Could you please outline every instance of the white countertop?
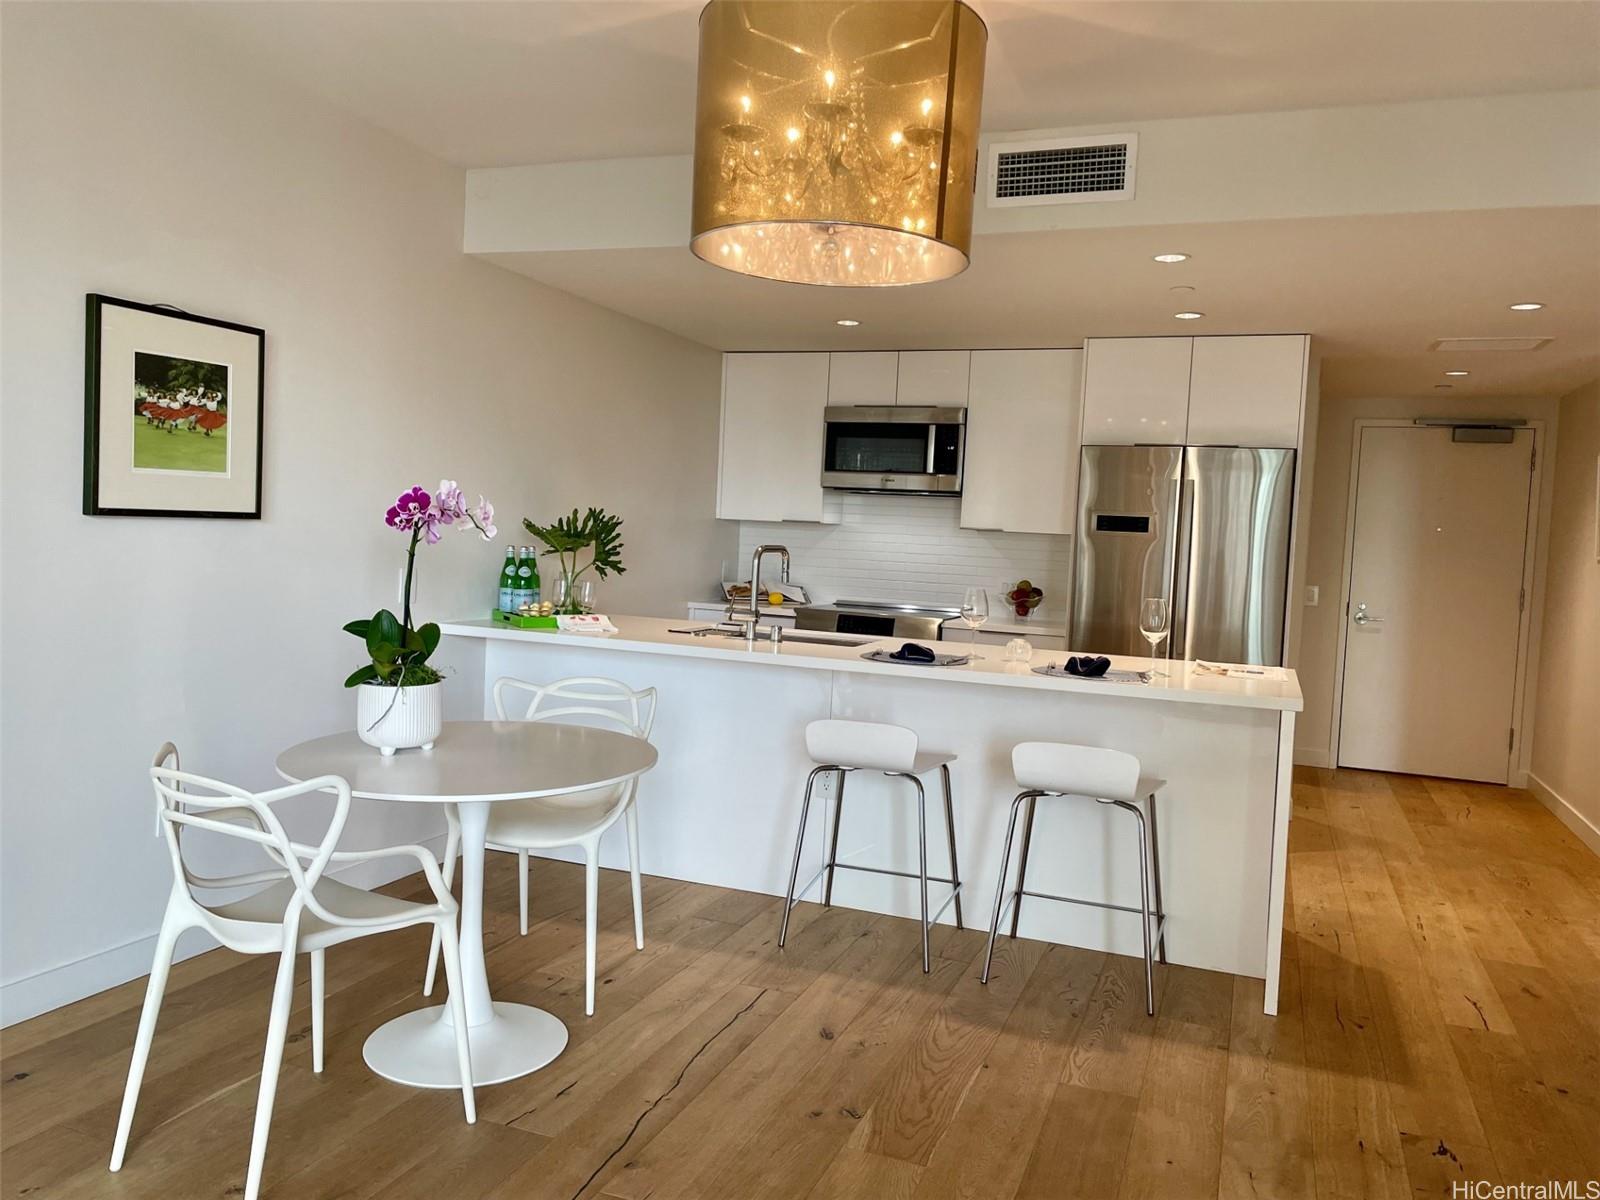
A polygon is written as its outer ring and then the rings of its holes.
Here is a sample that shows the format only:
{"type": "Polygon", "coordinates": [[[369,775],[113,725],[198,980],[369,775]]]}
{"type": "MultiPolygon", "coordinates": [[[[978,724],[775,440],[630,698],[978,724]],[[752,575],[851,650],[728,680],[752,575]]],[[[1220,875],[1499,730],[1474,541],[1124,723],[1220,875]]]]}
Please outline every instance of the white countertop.
{"type": "MultiPolygon", "coordinates": [[[[605,649],[781,666],[793,668],[932,679],[936,681],[1102,695],[1118,698],[1298,712],[1303,708],[1302,694],[1293,670],[1278,680],[1237,679],[1196,673],[1192,663],[1169,663],[1170,677],[1134,684],[1035,675],[1030,667],[1065,661],[1064,652],[1035,651],[1029,663],[1006,662],[1001,656],[1002,647],[980,644],[972,648],[959,642],[932,643],[937,649],[977,655],[969,665],[948,667],[920,667],[862,659],[866,645],[828,645],[788,642],[775,649],[763,639],[752,649],[741,639],[696,637],[670,631],[691,624],[686,618],[672,619],[612,615],[619,632],[611,635],[513,629],[486,619],[440,623],[443,634],[529,643],[552,642],[567,646],[599,643],[605,649]]],[[[1149,666],[1145,658],[1113,658],[1113,667],[1138,670],[1149,666]]],[[[904,639],[886,639],[873,645],[898,646],[904,639]]]]}

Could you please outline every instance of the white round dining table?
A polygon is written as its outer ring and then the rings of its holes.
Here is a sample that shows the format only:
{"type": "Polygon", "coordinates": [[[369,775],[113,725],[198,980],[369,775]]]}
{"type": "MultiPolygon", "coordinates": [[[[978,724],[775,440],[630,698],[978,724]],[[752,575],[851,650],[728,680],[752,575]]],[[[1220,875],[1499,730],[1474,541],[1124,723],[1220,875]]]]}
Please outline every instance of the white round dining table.
{"type": "MultiPolygon", "coordinates": [[[[534,1006],[491,1001],[482,939],[485,838],[490,805],[508,800],[559,796],[633,779],[655,766],[658,753],[646,740],[610,730],[551,722],[447,721],[431,750],[402,750],[386,758],[351,731],[311,740],[282,751],[276,762],[277,773],[293,783],[332,774],[347,780],[353,796],[390,802],[457,805],[461,827],[462,887],[460,922],[461,977],[475,1085],[493,1084],[531,1073],[556,1059],[568,1041],[567,1029],[557,1017],[534,1006]]],[[[427,1088],[460,1087],[449,1005],[418,1009],[380,1025],[365,1042],[362,1056],[373,1071],[391,1081],[427,1088]]]]}

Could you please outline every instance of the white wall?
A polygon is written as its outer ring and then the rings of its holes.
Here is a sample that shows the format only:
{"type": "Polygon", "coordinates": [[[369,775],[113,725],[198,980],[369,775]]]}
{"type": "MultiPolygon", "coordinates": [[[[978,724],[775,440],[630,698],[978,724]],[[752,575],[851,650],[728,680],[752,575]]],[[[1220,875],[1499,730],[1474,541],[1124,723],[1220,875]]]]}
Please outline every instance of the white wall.
{"type": "Polygon", "coordinates": [[[832,493],[825,500],[839,518],[836,524],[740,522],[739,555],[728,578],[746,578],[753,549],[763,543],[785,544],[791,550],[793,579],[806,585],[813,600],[862,599],[959,606],[966,586],[983,585],[990,589],[992,621],[1012,619],[1000,593],[1026,577],[1046,595],[1031,619],[1041,626],[1064,626],[1069,608],[1072,573],[1072,538],[1063,536],[960,529],[960,498],[832,493]]]}
{"type": "MultiPolygon", "coordinates": [[[[1556,402],[1552,399],[1439,399],[1324,398],[1318,416],[1316,464],[1309,521],[1309,542],[1304,583],[1321,589],[1318,607],[1301,609],[1301,635],[1297,669],[1305,697],[1305,709],[1296,723],[1296,760],[1310,765],[1333,766],[1333,718],[1338,705],[1336,682],[1339,632],[1343,621],[1341,598],[1345,567],[1344,556],[1355,422],[1360,419],[1409,419],[1424,416],[1522,417],[1543,422],[1546,440],[1539,453],[1548,454],[1555,430],[1556,402]]],[[[1539,505],[1535,552],[1539,555],[1549,521],[1551,472],[1545,471],[1539,505]]],[[[1534,605],[1538,603],[1543,556],[1536,567],[1534,605]]],[[[1526,742],[1524,738],[1518,761],[1526,762],[1526,742]]],[[[1536,646],[1539,630],[1536,618],[1532,632],[1536,646]]]]}
{"type": "Polygon", "coordinates": [[[1529,785],[1596,853],[1600,853],[1600,689],[1600,534],[1596,492],[1600,463],[1600,384],[1598,380],[1560,399],[1559,438],[1553,460],[1553,492],[1542,643],[1536,699],[1536,720],[1529,785]]]}
{"type": "MultiPolygon", "coordinates": [[[[456,536],[420,555],[425,616],[476,616],[489,606],[503,547],[525,514],[547,519],[575,505],[603,504],[624,515],[627,574],[599,591],[613,611],[680,613],[732,551],[734,531],[712,520],[720,355],[461,255],[464,176],[403,143],[254,73],[250,64],[197,41],[180,6],[5,5],[3,38],[3,476],[0,659],[4,671],[0,787],[3,1018],[10,1021],[145,972],[169,878],[142,769],[163,738],[177,741],[190,768],[268,787],[277,750],[309,736],[351,727],[354,700],[339,684],[362,656],[340,624],[392,600],[403,539],[382,525],[382,510],[403,487],[451,476],[497,503],[503,532],[492,547],[456,536]],[[261,522],[81,517],[83,294],[92,291],[181,307],[266,328],[265,497],[261,522]]],[[[431,835],[436,817],[372,806],[352,824],[355,845],[431,835]]],[[[463,711],[479,707],[471,653],[451,686],[463,711]]]]}

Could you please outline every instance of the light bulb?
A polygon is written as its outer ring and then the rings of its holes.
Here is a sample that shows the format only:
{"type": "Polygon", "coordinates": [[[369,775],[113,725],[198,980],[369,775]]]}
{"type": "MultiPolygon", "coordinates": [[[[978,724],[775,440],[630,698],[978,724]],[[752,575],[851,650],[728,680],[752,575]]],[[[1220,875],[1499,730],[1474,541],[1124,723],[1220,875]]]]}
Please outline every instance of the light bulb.
{"type": "Polygon", "coordinates": [[[903,135],[901,131],[896,130],[890,134],[890,141],[892,145],[899,146],[903,140],[903,135]]]}
{"type": "Polygon", "coordinates": [[[921,103],[921,112],[925,117],[930,114],[933,104],[931,98],[924,98],[921,103]]]}
{"type": "Polygon", "coordinates": [[[786,134],[788,140],[793,143],[799,140],[801,133],[799,129],[791,126],[787,129],[786,134]]]}
{"type": "Polygon", "coordinates": [[[752,104],[751,99],[747,94],[740,97],[740,103],[742,111],[746,114],[750,113],[752,104]]]}
{"type": "Polygon", "coordinates": [[[824,72],[824,79],[827,86],[830,90],[835,86],[836,78],[835,72],[830,69],[824,72]]]}

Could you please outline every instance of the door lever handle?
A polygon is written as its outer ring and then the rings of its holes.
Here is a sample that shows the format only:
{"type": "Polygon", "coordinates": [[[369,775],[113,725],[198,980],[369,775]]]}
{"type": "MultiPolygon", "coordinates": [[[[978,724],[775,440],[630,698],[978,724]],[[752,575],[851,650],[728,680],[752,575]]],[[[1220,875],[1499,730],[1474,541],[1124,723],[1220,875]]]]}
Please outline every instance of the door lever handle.
{"type": "Polygon", "coordinates": [[[1361,626],[1377,623],[1383,623],[1383,619],[1367,614],[1365,603],[1359,603],[1352,615],[1353,622],[1361,626]]]}

